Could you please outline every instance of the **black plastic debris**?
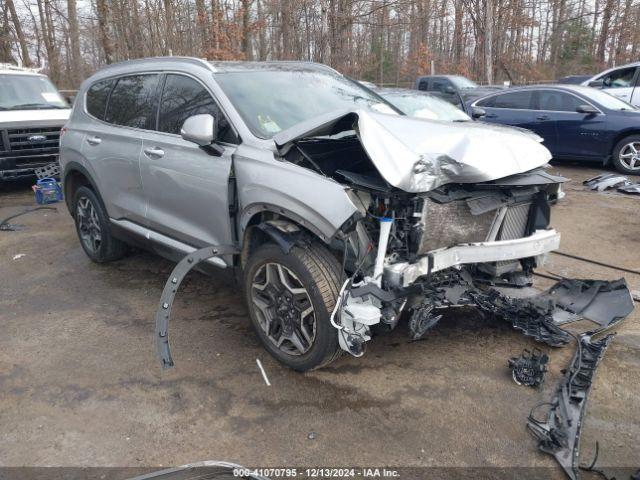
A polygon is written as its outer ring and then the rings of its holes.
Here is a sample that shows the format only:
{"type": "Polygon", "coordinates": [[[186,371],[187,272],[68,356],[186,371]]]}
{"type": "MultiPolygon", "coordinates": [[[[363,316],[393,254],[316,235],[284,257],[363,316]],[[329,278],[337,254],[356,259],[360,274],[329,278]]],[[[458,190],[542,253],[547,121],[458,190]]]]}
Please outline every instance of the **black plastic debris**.
{"type": "Polygon", "coordinates": [[[555,324],[553,318],[555,307],[554,302],[542,296],[527,298],[514,298],[508,297],[496,290],[491,289],[485,292],[479,291],[470,292],[469,294],[478,308],[486,312],[491,313],[511,323],[515,329],[521,331],[524,335],[532,337],[536,340],[555,347],[563,346],[569,343],[571,339],[570,335],[555,324]]]}
{"type": "Polygon", "coordinates": [[[621,279],[614,281],[566,279],[560,281],[545,293],[555,302],[556,307],[563,312],[555,311],[554,318],[557,324],[567,323],[583,318],[591,321],[603,327],[611,326],[629,315],[634,310],[634,302],[625,280],[621,279]]]}
{"type": "Polygon", "coordinates": [[[429,330],[435,326],[442,317],[442,315],[433,315],[432,312],[434,308],[434,304],[424,302],[414,308],[409,323],[410,338],[413,340],[418,340],[429,330]]]}
{"type": "Polygon", "coordinates": [[[538,349],[531,351],[525,349],[520,357],[513,357],[508,360],[508,364],[512,371],[512,376],[516,384],[536,387],[543,383],[549,360],[549,356],[538,349]]]}
{"type": "Polygon", "coordinates": [[[563,379],[550,402],[546,402],[538,406],[550,405],[546,420],[539,420],[534,417],[535,406],[528,417],[527,427],[531,430],[538,440],[538,446],[541,450],[554,456],[571,480],[580,478],[578,457],[579,453],[581,429],[586,408],[588,396],[592,386],[595,371],[614,335],[610,334],[598,340],[593,340],[590,335],[584,334],[578,338],[576,351],[569,367],[566,371],[563,379]]]}

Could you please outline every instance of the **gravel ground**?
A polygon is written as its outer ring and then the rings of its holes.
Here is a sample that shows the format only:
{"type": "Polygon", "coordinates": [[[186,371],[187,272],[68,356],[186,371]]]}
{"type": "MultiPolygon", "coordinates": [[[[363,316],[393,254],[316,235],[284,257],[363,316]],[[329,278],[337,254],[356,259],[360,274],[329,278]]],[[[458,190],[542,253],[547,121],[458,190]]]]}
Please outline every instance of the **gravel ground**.
{"type": "MultiPolygon", "coordinates": [[[[531,406],[550,398],[575,348],[552,349],[522,336],[501,319],[484,319],[468,308],[451,311],[423,341],[409,343],[406,325],[373,339],[364,358],[343,357],[327,368],[303,375],[277,364],[261,347],[251,329],[239,288],[226,276],[209,277],[191,272],[178,298],[170,327],[175,369],[162,373],[153,346],[153,314],[172,263],[141,251],[109,265],[92,264],[80,248],[70,216],[62,204],[56,210],[36,212],[16,220],[24,229],[0,234],[0,466],[83,466],[158,467],[214,458],[256,466],[538,467],[547,477],[564,478],[551,456],[540,453],[524,422],[531,406]],[[537,390],[515,385],[506,366],[507,358],[538,345],[551,356],[550,372],[544,385],[537,390]],[[260,358],[273,386],[266,386],[255,361],[260,358]]],[[[596,440],[600,443],[599,466],[635,468],[640,467],[640,315],[637,310],[622,324],[597,373],[584,429],[582,454],[585,463],[592,458],[596,440]]],[[[580,182],[599,171],[574,165],[557,165],[553,169],[574,180],[566,186],[567,198],[554,208],[553,225],[563,234],[561,251],[640,270],[638,197],[585,191],[580,182]]],[[[551,254],[545,271],[576,278],[618,279],[621,273],[551,254]]],[[[0,185],[0,219],[34,205],[28,183],[0,185]]],[[[640,275],[625,275],[632,288],[640,290],[640,275]]],[[[552,283],[541,279],[538,288],[552,283]]]]}

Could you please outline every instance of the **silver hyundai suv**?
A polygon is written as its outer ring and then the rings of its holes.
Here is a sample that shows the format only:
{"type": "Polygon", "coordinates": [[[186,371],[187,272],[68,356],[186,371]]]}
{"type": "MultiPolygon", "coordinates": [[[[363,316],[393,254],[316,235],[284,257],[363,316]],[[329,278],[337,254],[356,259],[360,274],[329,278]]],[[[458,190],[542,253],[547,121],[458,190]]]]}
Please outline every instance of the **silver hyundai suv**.
{"type": "MultiPolygon", "coordinates": [[[[551,156],[538,137],[530,132],[473,123],[452,123],[406,117],[376,94],[324,65],[298,62],[208,62],[200,59],[171,57],[129,61],[104,68],[83,83],[60,143],[65,196],[83,249],[93,261],[101,263],[120,259],[133,243],[175,260],[206,246],[233,246],[232,253],[209,259],[217,267],[238,269],[242,274],[243,289],[253,325],[266,350],[283,363],[301,372],[327,364],[343,351],[360,357],[373,330],[393,329],[405,310],[412,338],[419,338],[440,319],[439,308],[470,303],[506,316],[504,304],[521,311],[526,321],[542,323],[543,313],[507,297],[489,301],[487,295],[499,295],[493,286],[530,286],[532,270],[546,253],[559,247],[560,234],[549,227],[549,207],[560,198],[563,178],[552,175],[544,168],[551,156]]],[[[541,332],[513,323],[537,339],[541,332]]]]}

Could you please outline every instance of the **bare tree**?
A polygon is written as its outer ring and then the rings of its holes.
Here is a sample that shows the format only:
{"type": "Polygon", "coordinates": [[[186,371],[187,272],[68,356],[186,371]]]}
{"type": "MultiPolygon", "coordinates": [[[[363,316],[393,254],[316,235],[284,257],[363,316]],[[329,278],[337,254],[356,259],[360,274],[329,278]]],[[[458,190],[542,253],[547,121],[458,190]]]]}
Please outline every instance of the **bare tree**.
{"type": "Polygon", "coordinates": [[[6,0],[6,6],[11,15],[13,22],[15,31],[20,47],[21,56],[23,64],[28,67],[32,65],[27,44],[20,20],[17,14],[15,6],[13,0],[6,0]]]}

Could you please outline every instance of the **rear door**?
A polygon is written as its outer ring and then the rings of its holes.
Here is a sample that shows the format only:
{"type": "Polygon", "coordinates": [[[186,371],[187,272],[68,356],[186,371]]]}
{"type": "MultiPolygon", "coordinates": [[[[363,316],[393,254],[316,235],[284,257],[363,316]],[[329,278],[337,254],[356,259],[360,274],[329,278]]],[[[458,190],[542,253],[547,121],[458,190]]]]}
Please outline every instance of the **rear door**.
{"type": "Polygon", "coordinates": [[[144,223],[147,204],[140,177],[140,166],[139,159],[142,146],[141,134],[150,128],[155,120],[159,93],[160,74],[142,74],[125,76],[94,84],[87,93],[87,111],[94,119],[84,138],[82,153],[93,171],[102,197],[110,217],[117,219],[127,219],[140,224],[144,223]],[[101,118],[101,98],[106,94],[108,98],[106,108],[101,118]],[[95,86],[95,99],[91,96],[95,86]]]}
{"type": "Polygon", "coordinates": [[[597,79],[602,80],[603,84],[602,88],[608,93],[617,97],[631,104],[634,88],[638,79],[639,67],[627,67],[625,68],[620,68],[603,75],[603,76],[597,79]]]}
{"type": "Polygon", "coordinates": [[[476,102],[474,105],[479,107],[485,110],[486,114],[480,121],[491,123],[497,123],[505,125],[510,125],[533,130],[535,126],[535,121],[532,100],[533,99],[532,90],[515,91],[502,93],[491,96],[476,102]]]}
{"type": "Polygon", "coordinates": [[[632,97],[630,103],[635,106],[640,108],[640,71],[636,76],[636,81],[635,86],[633,90],[632,97]]]}
{"type": "Polygon", "coordinates": [[[229,181],[233,155],[238,143],[238,137],[207,87],[197,79],[183,74],[169,73],[165,76],[158,117],[156,132],[146,132],[142,140],[141,173],[142,181],[149,204],[147,214],[148,225],[153,230],[195,247],[210,245],[228,244],[232,242],[232,234],[229,207],[229,181]],[[212,114],[218,120],[219,143],[224,149],[223,156],[217,157],[209,154],[195,144],[181,139],[180,130],[185,120],[191,116],[205,113],[212,114]]]}

